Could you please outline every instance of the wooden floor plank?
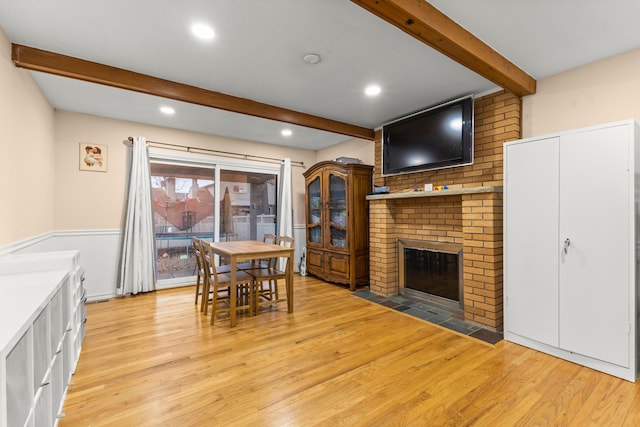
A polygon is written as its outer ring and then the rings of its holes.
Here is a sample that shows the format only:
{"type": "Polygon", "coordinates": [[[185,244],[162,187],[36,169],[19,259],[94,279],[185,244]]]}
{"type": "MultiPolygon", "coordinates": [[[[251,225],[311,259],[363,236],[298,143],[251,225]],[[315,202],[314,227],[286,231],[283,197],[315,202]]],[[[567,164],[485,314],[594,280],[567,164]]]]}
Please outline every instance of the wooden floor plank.
{"type": "Polygon", "coordinates": [[[61,427],[84,426],[353,426],[576,425],[637,425],[640,415],[639,386],[505,341],[492,346],[351,295],[347,289],[309,277],[295,277],[296,301],[295,313],[287,313],[286,304],[264,309],[257,317],[240,316],[237,328],[230,328],[227,321],[217,321],[213,327],[193,303],[193,287],[167,290],[87,306],[87,331],[81,357],[66,399],[61,427]]]}

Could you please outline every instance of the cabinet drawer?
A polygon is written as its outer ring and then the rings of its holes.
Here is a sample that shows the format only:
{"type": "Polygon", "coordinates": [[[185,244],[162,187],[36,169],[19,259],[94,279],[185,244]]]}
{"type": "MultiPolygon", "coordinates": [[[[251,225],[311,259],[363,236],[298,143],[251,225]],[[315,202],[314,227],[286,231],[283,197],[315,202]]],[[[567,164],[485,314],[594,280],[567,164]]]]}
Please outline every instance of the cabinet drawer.
{"type": "Polygon", "coordinates": [[[349,260],[350,257],[348,255],[332,253],[327,254],[327,259],[326,270],[332,274],[346,278],[349,278],[350,265],[349,260]]]}

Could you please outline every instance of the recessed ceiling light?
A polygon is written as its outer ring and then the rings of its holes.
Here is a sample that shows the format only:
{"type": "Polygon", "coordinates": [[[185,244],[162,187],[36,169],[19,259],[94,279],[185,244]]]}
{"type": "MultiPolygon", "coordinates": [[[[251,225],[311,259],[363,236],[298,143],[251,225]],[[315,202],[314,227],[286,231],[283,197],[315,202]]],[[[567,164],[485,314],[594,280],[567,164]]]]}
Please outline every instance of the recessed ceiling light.
{"type": "Polygon", "coordinates": [[[215,34],[212,28],[205,24],[194,24],[191,28],[192,34],[197,37],[204,40],[210,40],[214,38],[215,34]]]}
{"type": "Polygon", "coordinates": [[[306,54],[303,58],[304,62],[308,63],[309,64],[316,64],[320,62],[321,61],[321,57],[317,54],[312,54],[306,54]]]}
{"type": "Polygon", "coordinates": [[[291,136],[292,135],[292,131],[289,129],[284,129],[281,131],[281,135],[287,137],[291,136]]]}
{"type": "Polygon", "coordinates": [[[365,88],[365,94],[368,96],[376,96],[380,94],[381,92],[381,87],[377,85],[370,85],[365,88]]]}
{"type": "Polygon", "coordinates": [[[161,112],[166,115],[171,115],[175,114],[175,109],[171,107],[167,106],[163,106],[159,108],[161,112]]]}

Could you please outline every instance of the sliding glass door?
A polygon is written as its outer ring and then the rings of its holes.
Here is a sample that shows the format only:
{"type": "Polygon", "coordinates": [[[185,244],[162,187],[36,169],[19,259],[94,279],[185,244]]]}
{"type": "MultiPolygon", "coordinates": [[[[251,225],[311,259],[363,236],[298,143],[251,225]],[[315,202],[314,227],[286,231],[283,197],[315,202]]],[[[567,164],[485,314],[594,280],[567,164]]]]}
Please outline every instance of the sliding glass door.
{"type": "Polygon", "coordinates": [[[157,257],[157,277],[159,281],[184,277],[194,276],[196,267],[192,249],[192,237],[196,236],[210,240],[214,239],[215,168],[157,163],[151,163],[151,178],[157,257]]]}
{"type": "Polygon", "coordinates": [[[221,182],[220,189],[221,196],[220,235],[228,240],[262,240],[265,233],[275,234],[276,202],[276,180],[277,176],[273,174],[226,170],[221,170],[220,175],[221,182]]]}
{"type": "Polygon", "coordinates": [[[224,164],[168,160],[155,158],[151,163],[151,178],[157,258],[157,275],[159,288],[192,283],[196,272],[196,264],[191,244],[193,236],[211,241],[262,240],[264,233],[275,233],[277,202],[277,187],[278,171],[276,167],[235,164],[224,164]]]}

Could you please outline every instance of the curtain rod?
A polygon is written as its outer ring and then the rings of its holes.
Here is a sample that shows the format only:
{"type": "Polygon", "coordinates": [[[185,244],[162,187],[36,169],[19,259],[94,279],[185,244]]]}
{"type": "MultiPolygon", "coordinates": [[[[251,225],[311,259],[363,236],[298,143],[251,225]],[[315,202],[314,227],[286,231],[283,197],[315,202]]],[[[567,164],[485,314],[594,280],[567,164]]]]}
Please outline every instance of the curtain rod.
{"type": "MultiPolygon", "coordinates": [[[[167,148],[171,150],[182,151],[199,154],[206,154],[210,153],[219,155],[223,157],[239,158],[245,160],[250,160],[254,159],[280,164],[282,163],[282,159],[246,154],[237,153],[211,149],[202,148],[152,141],[145,141],[149,144],[167,148]]],[[[292,165],[305,168],[304,162],[291,160],[292,165]]],[[[133,137],[128,137],[126,142],[133,143],[133,137]]]]}

